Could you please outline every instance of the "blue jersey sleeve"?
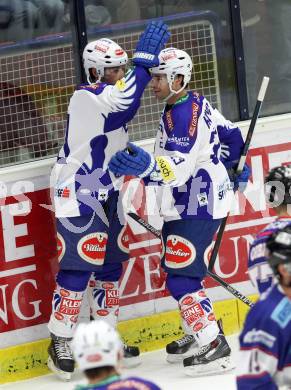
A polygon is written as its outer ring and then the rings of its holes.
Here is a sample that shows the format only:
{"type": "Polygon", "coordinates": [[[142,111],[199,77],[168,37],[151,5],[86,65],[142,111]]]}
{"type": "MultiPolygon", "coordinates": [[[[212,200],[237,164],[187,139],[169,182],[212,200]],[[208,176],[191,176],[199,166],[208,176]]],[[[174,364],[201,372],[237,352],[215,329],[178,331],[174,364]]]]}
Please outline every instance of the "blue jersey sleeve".
{"type": "Polygon", "coordinates": [[[244,145],[244,140],[243,140],[240,128],[230,121],[225,119],[219,111],[215,109],[214,112],[218,134],[220,140],[221,146],[221,150],[220,159],[223,163],[227,169],[233,168],[237,165],[241,155],[244,145]]]}
{"type": "Polygon", "coordinates": [[[270,390],[277,389],[279,385],[287,384],[290,379],[290,375],[289,368],[291,356],[290,346],[291,306],[290,300],[281,292],[279,287],[275,285],[250,311],[245,322],[244,328],[239,339],[240,342],[239,363],[237,370],[237,386],[238,390],[243,390],[266,389],[270,390]]]}

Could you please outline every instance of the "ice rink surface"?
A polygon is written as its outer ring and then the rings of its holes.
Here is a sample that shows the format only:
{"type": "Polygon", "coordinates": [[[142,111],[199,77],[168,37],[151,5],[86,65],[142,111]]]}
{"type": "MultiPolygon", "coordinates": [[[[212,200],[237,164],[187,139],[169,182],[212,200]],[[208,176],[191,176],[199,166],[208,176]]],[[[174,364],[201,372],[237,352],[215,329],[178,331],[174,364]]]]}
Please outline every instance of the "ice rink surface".
{"type": "MultiPolygon", "coordinates": [[[[182,364],[170,364],[166,362],[166,354],[165,350],[157,350],[159,351],[150,352],[142,354],[142,364],[138,367],[128,370],[123,370],[123,376],[139,376],[154,381],[164,390],[211,390],[215,389],[224,390],[236,390],[235,379],[235,370],[219,375],[206,376],[197,378],[187,377],[184,373],[182,364]]],[[[81,373],[77,371],[70,382],[62,382],[52,374],[39,377],[24,381],[1,385],[0,388],[4,390],[52,390],[73,390],[77,384],[85,383],[81,373]]],[[[238,343],[237,336],[231,336],[227,338],[232,348],[232,356],[235,363],[237,359],[238,343]]]]}

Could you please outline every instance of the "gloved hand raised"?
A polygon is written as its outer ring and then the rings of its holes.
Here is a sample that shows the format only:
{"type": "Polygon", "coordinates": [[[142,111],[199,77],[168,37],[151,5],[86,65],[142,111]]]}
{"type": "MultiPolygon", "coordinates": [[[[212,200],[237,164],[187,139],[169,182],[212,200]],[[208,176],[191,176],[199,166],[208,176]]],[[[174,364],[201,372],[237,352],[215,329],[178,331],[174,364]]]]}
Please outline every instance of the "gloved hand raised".
{"type": "Polygon", "coordinates": [[[128,143],[128,146],[126,150],[117,152],[111,159],[108,164],[109,170],[113,172],[116,176],[127,175],[137,176],[143,178],[150,175],[153,170],[155,166],[155,161],[154,157],[143,149],[139,147],[132,143],[128,143]]]}
{"type": "Polygon", "coordinates": [[[233,190],[236,191],[238,190],[243,193],[246,188],[248,180],[251,174],[251,170],[249,166],[246,164],[245,164],[241,173],[237,174],[235,173],[233,169],[228,170],[228,175],[229,173],[230,180],[233,184],[233,190]]]}
{"type": "Polygon", "coordinates": [[[145,30],[140,37],[138,42],[136,48],[135,52],[133,56],[133,64],[138,65],[148,68],[154,67],[159,65],[159,61],[158,56],[161,50],[165,48],[165,43],[169,40],[170,34],[167,25],[160,21],[151,21],[147,26],[145,30]]]}

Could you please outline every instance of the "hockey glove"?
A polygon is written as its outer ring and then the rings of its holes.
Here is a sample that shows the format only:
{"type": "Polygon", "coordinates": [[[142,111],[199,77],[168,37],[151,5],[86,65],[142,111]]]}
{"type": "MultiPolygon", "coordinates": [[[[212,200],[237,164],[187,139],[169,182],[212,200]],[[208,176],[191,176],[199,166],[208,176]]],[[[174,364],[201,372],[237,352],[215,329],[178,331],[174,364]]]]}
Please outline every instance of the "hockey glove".
{"type": "Polygon", "coordinates": [[[143,149],[137,146],[130,142],[127,149],[123,151],[117,152],[111,159],[108,166],[110,171],[112,171],[116,176],[127,175],[137,176],[143,178],[150,175],[153,170],[155,166],[155,162],[154,157],[143,149]]]}
{"type": "Polygon", "coordinates": [[[141,66],[148,68],[154,67],[159,65],[159,61],[158,56],[161,50],[165,48],[165,43],[169,40],[170,34],[167,29],[168,29],[167,25],[161,21],[157,22],[151,21],[147,26],[144,32],[140,37],[136,47],[136,50],[133,56],[133,64],[141,66]]]}
{"type": "Polygon", "coordinates": [[[245,164],[241,173],[239,174],[234,173],[234,170],[232,169],[228,170],[228,175],[229,173],[230,180],[233,184],[233,190],[236,191],[238,190],[243,193],[246,188],[248,181],[249,178],[251,174],[251,170],[249,166],[246,164],[245,164]]]}

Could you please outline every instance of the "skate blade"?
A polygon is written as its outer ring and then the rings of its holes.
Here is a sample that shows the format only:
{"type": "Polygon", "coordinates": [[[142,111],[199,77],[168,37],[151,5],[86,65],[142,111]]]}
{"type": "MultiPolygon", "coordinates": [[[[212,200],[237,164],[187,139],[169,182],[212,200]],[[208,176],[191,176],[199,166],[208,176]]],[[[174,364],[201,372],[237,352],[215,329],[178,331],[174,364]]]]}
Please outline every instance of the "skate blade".
{"type": "Polygon", "coordinates": [[[230,357],[231,356],[227,356],[216,360],[207,364],[203,364],[185,367],[184,368],[184,373],[188,376],[194,377],[198,377],[208,375],[219,375],[232,370],[236,368],[232,361],[230,357]]]}
{"type": "Polygon", "coordinates": [[[57,377],[61,379],[63,381],[70,381],[72,374],[73,373],[63,371],[59,369],[54,365],[53,361],[50,356],[48,358],[47,365],[50,370],[57,375],[57,377]]]}
{"type": "Polygon", "coordinates": [[[136,356],[128,358],[123,358],[122,363],[124,368],[133,368],[139,366],[141,363],[141,357],[139,356],[136,356]]]}

